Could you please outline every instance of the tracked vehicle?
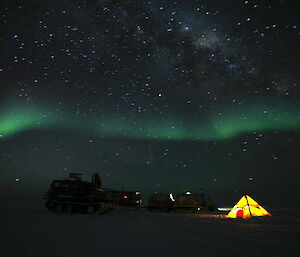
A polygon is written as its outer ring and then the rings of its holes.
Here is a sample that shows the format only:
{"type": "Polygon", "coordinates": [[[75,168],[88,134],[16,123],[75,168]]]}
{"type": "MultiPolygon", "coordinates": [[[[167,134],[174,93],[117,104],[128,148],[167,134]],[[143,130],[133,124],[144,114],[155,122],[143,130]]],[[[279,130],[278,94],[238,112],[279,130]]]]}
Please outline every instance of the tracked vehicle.
{"type": "Polygon", "coordinates": [[[168,211],[168,212],[174,209],[175,200],[174,199],[172,194],[170,193],[154,193],[150,195],[147,208],[150,211],[156,210],[161,211],[168,211]]]}
{"type": "Polygon", "coordinates": [[[188,191],[187,192],[175,195],[175,208],[177,212],[196,212],[201,210],[202,211],[213,211],[217,209],[216,205],[208,198],[202,193],[204,192],[197,193],[193,193],[193,194],[188,191]]]}
{"type": "Polygon", "coordinates": [[[140,191],[126,191],[122,190],[121,192],[120,190],[120,198],[119,205],[123,207],[129,207],[138,208],[142,207],[142,200],[140,191]]]}
{"type": "Polygon", "coordinates": [[[188,192],[189,193],[184,193],[176,195],[175,198],[176,203],[175,206],[177,212],[186,212],[186,211],[190,212],[194,212],[198,211],[203,207],[205,203],[203,198],[198,194],[192,194],[188,192]]]}
{"type": "Polygon", "coordinates": [[[105,213],[110,211],[116,208],[120,199],[119,192],[111,189],[106,189],[101,187],[101,180],[100,176],[96,172],[92,177],[92,181],[90,182],[84,181],[80,178],[82,174],[74,173],[70,173],[70,177],[68,179],[60,180],[54,180],[51,184],[48,192],[44,195],[44,199],[46,199],[45,205],[50,211],[55,212],[82,213],[90,214],[95,213],[105,213]]]}

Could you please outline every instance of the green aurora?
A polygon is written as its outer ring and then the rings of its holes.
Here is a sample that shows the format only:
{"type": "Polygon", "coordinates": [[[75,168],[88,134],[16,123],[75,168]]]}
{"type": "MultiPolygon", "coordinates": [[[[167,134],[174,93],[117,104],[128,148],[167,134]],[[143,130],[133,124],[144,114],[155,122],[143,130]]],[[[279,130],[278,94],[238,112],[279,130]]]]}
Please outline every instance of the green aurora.
{"type": "Polygon", "coordinates": [[[190,120],[183,122],[177,117],[165,115],[163,117],[150,115],[149,116],[143,115],[132,117],[108,114],[92,115],[76,115],[68,110],[59,111],[54,108],[44,108],[40,106],[28,106],[24,105],[5,107],[0,116],[0,136],[2,140],[27,130],[54,129],[72,130],[96,136],[123,138],[171,140],[188,140],[213,141],[229,139],[242,134],[267,131],[300,131],[300,110],[299,105],[277,104],[259,104],[255,103],[238,108],[223,108],[223,112],[208,113],[204,119],[198,120],[190,120]]]}

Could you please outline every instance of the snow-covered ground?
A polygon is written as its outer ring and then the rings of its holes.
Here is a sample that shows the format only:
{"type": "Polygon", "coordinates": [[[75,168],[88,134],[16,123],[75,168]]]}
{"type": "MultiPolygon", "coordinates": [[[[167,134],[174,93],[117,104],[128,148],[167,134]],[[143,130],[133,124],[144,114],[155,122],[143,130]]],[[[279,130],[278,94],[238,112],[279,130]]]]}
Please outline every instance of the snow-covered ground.
{"type": "Polygon", "coordinates": [[[300,256],[300,249],[299,245],[300,239],[299,212],[279,212],[273,213],[273,218],[245,220],[233,220],[209,217],[202,215],[150,212],[143,210],[136,211],[124,209],[117,210],[110,214],[101,215],[65,214],[50,213],[40,205],[40,208],[6,209],[1,211],[0,230],[0,257],[44,257],[69,256],[74,257],[79,256],[83,257],[98,256],[108,257],[112,256],[135,257],[152,256],[150,257],[167,256],[238,256],[242,257],[267,256],[300,256]]]}

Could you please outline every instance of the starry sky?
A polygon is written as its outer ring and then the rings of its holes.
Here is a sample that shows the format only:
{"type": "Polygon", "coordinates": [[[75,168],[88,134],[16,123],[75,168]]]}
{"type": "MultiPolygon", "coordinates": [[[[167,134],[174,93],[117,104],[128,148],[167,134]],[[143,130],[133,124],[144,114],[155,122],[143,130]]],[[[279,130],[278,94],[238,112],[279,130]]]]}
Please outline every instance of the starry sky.
{"type": "Polygon", "coordinates": [[[74,0],[52,1],[44,0],[10,1],[0,3],[0,131],[0,185],[10,190],[46,189],[51,180],[64,177],[70,172],[81,172],[87,180],[94,171],[102,174],[104,186],[119,189],[140,190],[146,194],[150,192],[179,192],[182,188],[196,191],[201,188],[215,199],[220,199],[224,196],[235,199],[245,193],[271,198],[274,202],[286,195],[294,194],[298,185],[300,113],[299,77],[300,53],[299,2],[295,0],[244,1],[196,0],[177,1],[103,0],[80,1],[74,0]]]}

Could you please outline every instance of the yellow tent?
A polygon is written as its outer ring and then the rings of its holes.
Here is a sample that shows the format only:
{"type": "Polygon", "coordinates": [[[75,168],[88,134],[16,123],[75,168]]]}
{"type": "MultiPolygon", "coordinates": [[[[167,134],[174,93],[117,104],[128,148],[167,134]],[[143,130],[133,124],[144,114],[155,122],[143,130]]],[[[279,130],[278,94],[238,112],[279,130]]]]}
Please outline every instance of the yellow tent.
{"type": "Polygon", "coordinates": [[[271,216],[271,214],[267,211],[248,195],[244,195],[238,202],[231,210],[228,214],[227,217],[230,218],[249,218],[253,216],[263,216],[267,215],[271,216]]]}

